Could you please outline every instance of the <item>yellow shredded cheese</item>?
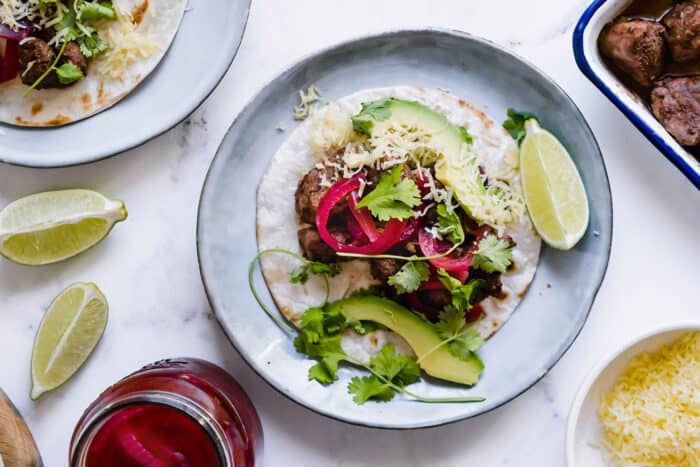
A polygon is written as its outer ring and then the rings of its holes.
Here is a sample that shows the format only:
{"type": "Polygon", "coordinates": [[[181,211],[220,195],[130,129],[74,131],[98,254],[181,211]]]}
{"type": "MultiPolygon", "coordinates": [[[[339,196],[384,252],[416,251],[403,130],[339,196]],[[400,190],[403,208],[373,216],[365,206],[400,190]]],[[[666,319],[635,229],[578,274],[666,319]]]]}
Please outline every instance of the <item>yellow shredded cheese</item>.
{"type": "Polygon", "coordinates": [[[631,466],[640,467],[681,467],[700,466],[700,333],[695,332],[684,335],[673,343],[662,347],[657,352],[640,354],[633,359],[611,389],[601,397],[598,413],[605,435],[603,446],[614,466],[623,467],[631,466]]]}
{"type": "Polygon", "coordinates": [[[106,52],[98,59],[97,70],[100,75],[113,79],[121,79],[129,68],[135,63],[150,58],[155,52],[161,48],[155,37],[147,31],[143,31],[133,24],[130,17],[119,9],[116,1],[114,5],[117,17],[117,27],[107,28],[104,32],[104,38],[109,46],[106,52]]]}
{"type": "Polygon", "coordinates": [[[294,107],[294,118],[297,120],[302,120],[306,119],[309,115],[310,105],[318,101],[321,95],[321,91],[315,85],[311,85],[307,90],[306,94],[301,90],[298,91],[300,100],[300,104],[294,107]]]}
{"type": "Polygon", "coordinates": [[[477,220],[488,224],[495,228],[500,235],[508,224],[520,222],[525,214],[525,202],[519,191],[514,189],[504,181],[496,178],[489,178],[487,186],[481,173],[482,162],[481,157],[474,149],[473,145],[463,144],[459,154],[439,159],[435,166],[437,178],[454,190],[454,196],[468,213],[477,220]]]}
{"type": "Polygon", "coordinates": [[[344,110],[335,102],[329,102],[314,114],[312,122],[312,128],[310,142],[312,153],[319,162],[327,153],[333,150],[344,146],[354,139],[354,134],[350,113],[344,110]]]}

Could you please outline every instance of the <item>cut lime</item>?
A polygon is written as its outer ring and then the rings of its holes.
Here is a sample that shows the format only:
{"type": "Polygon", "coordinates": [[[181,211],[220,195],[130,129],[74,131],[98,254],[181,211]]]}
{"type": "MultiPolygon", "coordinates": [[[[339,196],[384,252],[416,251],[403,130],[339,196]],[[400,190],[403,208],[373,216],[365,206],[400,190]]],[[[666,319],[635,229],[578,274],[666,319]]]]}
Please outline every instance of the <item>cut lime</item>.
{"type": "Polygon", "coordinates": [[[115,224],[127,218],[127,212],[123,202],[110,199],[94,191],[78,189],[53,191],[31,195],[13,202],[0,211],[0,254],[11,261],[26,265],[45,265],[65,260],[82,252],[98,243],[107,236],[115,224]]]}
{"type": "Polygon", "coordinates": [[[38,329],[33,348],[31,373],[32,379],[31,399],[36,400],[44,393],[58,387],[67,381],[81,366],[87,359],[100,339],[104,331],[108,315],[108,305],[106,299],[94,283],[77,283],[68,287],[55,298],[44,316],[38,329]]]}
{"type": "Polygon", "coordinates": [[[541,128],[536,119],[530,119],[525,123],[526,135],[521,147],[521,172],[523,189],[531,219],[537,231],[547,244],[557,249],[566,250],[573,248],[586,232],[589,220],[589,208],[585,189],[577,169],[565,147],[549,132],[541,128]]]}

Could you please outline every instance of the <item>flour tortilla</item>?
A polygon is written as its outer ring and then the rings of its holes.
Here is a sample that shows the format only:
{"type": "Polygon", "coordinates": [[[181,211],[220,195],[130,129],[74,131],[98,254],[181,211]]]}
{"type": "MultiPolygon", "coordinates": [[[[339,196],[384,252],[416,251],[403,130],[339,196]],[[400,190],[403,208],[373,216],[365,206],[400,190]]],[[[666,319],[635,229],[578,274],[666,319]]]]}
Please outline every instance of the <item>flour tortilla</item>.
{"type": "MultiPolygon", "coordinates": [[[[259,185],[257,195],[257,235],[259,249],[284,248],[301,254],[297,233],[300,226],[295,211],[295,192],[300,179],[316,164],[309,142],[312,129],[312,117],[299,125],[275,154],[259,185]]],[[[518,150],[512,138],[499,124],[469,103],[441,90],[415,87],[392,87],[362,91],[336,101],[338,105],[353,114],[359,112],[362,103],[390,97],[420,102],[444,114],[454,123],[464,126],[473,137],[475,151],[484,156],[483,168],[487,175],[502,172],[503,167],[517,165],[518,150]]],[[[513,268],[502,276],[504,298],[488,297],[481,302],[486,317],[475,325],[484,338],[492,336],[508,319],[524,296],[533,278],[538,263],[541,242],[525,214],[519,224],[507,226],[505,233],[511,236],[517,244],[513,252],[513,268]]],[[[289,283],[289,272],[299,265],[298,261],[286,255],[268,254],[261,259],[262,272],[272,296],[282,314],[296,326],[307,308],[324,303],[326,291],[324,280],[313,276],[303,285],[289,283]]],[[[401,337],[390,331],[376,330],[362,337],[349,330],[341,343],[345,352],[357,359],[366,362],[388,342],[392,342],[402,352],[412,354],[411,349],[401,337]]],[[[368,260],[358,260],[341,263],[343,272],[330,280],[330,302],[349,296],[353,292],[379,283],[372,277],[368,260]]],[[[513,190],[520,190],[519,172],[511,169],[509,182],[513,190]]]]}
{"type": "MultiPolygon", "coordinates": [[[[34,90],[26,98],[22,96],[28,87],[22,83],[19,75],[15,80],[0,84],[0,122],[21,126],[36,127],[52,127],[61,126],[87,118],[112,106],[129,94],[154,70],[164,56],[171,44],[180,25],[185,9],[187,0],[113,0],[113,4],[123,17],[128,18],[135,26],[138,33],[150,38],[155,44],[154,52],[148,57],[140,59],[131,65],[121,77],[116,79],[106,76],[101,76],[98,70],[100,60],[104,60],[104,54],[89,62],[89,67],[86,78],[67,88],[34,90]]],[[[102,38],[107,40],[110,34],[119,34],[122,24],[116,20],[101,23],[98,30],[102,38]]]]}

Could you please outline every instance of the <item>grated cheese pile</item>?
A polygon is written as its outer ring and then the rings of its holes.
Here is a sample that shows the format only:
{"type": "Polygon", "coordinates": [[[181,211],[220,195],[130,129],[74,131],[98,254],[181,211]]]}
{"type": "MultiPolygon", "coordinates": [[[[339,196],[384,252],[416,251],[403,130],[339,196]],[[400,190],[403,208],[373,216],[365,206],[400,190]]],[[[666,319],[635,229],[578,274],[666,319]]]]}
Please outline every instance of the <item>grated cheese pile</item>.
{"type": "Polygon", "coordinates": [[[104,38],[109,45],[109,49],[100,57],[97,66],[98,74],[113,79],[121,79],[129,68],[135,63],[151,57],[161,47],[155,37],[147,31],[143,31],[134,25],[130,16],[121,11],[117,2],[113,3],[117,17],[117,26],[108,28],[104,32],[104,38]]]}
{"type": "Polygon", "coordinates": [[[603,444],[615,465],[619,467],[633,466],[638,467],[667,466],[681,467],[700,466],[700,332],[686,334],[676,341],[652,353],[644,353],[634,358],[609,392],[602,396],[598,415],[605,432],[605,440],[603,444]]]}

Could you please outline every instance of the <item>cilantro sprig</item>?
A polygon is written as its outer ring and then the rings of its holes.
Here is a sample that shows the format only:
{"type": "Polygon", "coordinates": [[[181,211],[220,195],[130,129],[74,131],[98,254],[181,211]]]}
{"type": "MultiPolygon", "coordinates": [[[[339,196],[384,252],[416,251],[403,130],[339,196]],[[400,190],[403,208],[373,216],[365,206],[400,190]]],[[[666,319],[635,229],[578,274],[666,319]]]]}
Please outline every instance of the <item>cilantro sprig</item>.
{"type": "Polygon", "coordinates": [[[463,243],[465,239],[465,233],[459,216],[454,209],[450,210],[445,204],[439,204],[437,207],[437,222],[436,224],[437,230],[441,235],[449,240],[453,245],[463,243]]]}
{"type": "Polygon", "coordinates": [[[383,173],[375,189],[361,199],[357,204],[357,208],[367,207],[374,217],[382,221],[387,221],[391,219],[406,219],[414,215],[413,209],[421,204],[420,190],[414,180],[408,178],[401,180],[402,170],[402,166],[396,166],[389,171],[383,173]]]}
{"type": "Polygon", "coordinates": [[[465,284],[450,275],[443,269],[438,269],[438,278],[443,285],[448,289],[452,297],[451,301],[454,308],[459,312],[463,312],[472,308],[475,295],[477,290],[485,285],[485,281],[482,279],[471,279],[465,284]]]}
{"type": "Polygon", "coordinates": [[[473,268],[477,268],[489,273],[499,272],[504,274],[512,262],[512,247],[505,239],[499,239],[495,234],[490,234],[481,240],[478,245],[478,249],[474,255],[471,264],[473,268]]]}
{"type": "Polygon", "coordinates": [[[376,121],[386,121],[391,115],[391,101],[394,99],[388,98],[387,99],[375,101],[368,103],[363,103],[361,111],[357,114],[351,117],[352,121],[353,129],[356,133],[370,135],[376,121]]]}
{"type": "Polygon", "coordinates": [[[439,335],[444,341],[444,345],[448,345],[450,352],[459,358],[463,359],[470,358],[485,342],[483,338],[476,328],[467,325],[465,313],[459,311],[453,307],[448,307],[439,314],[439,322],[435,325],[439,335]]]}
{"type": "Polygon", "coordinates": [[[392,259],[401,260],[409,262],[429,261],[430,260],[446,257],[451,255],[463,243],[459,243],[454,245],[449,249],[442,253],[434,255],[428,256],[411,255],[407,256],[391,254],[366,254],[356,253],[336,252],[336,255],[342,257],[373,259],[392,259]]]}
{"type": "Polygon", "coordinates": [[[533,114],[528,112],[520,112],[510,107],[507,112],[508,118],[504,121],[503,126],[515,140],[519,146],[526,134],[525,127],[525,123],[527,120],[534,119],[539,121],[537,117],[533,114]]]}
{"type": "Polygon", "coordinates": [[[399,294],[404,294],[413,292],[417,290],[422,282],[424,282],[428,280],[430,276],[430,270],[428,266],[425,262],[406,262],[398,272],[388,278],[387,283],[395,288],[396,292],[399,294]]]}
{"type": "Polygon", "coordinates": [[[326,296],[325,301],[327,303],[330,289],[329,278],[336,276],[340,271],[339,265],[329,265],[324,263],[311,261],[298,254],[288,250],[279,248],[273,248],[261,251],[252,259],[249,266],[248,275],[249,287],[256,301],[266,314],[284,331],[288,333],[293,333],[294,329],[285,322],[282,318],[267,307],[257,292],[254,282],[254,274],[255,266],[261,257],[267,254],[275,253],[288,255],[298,260],[303,264],[296,268],[289,274],[289,281],[292,283],[299,283],[303,284],[307,282],[309,278],[309,273],[323,277],[326,287],[326,296]]]}

